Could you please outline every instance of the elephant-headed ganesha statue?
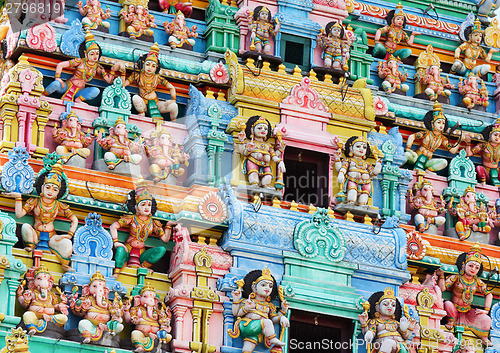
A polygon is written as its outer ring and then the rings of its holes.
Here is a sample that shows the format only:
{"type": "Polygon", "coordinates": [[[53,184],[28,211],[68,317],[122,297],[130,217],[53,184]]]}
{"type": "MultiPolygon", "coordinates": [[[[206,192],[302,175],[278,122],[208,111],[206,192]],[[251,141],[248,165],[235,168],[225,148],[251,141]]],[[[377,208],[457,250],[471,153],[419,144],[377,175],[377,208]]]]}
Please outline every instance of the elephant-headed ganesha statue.
{"type": "Polygon", "coordinates": [[[70,307],[75,314],[83,317],[78,326],[80,332],[84,339],[83,343],[98,342],[106,331],[113,335],[122,331],[124,327],[122,323],[122,315],[120,306],[114,305],[109,299],[109,290],[106,286],[106,279],[98,270],[90,279],[89,284],[82,286],[82,295],[78,300],[75,294],[70,300],[70,307]]]}
{"type": "Polygon", "coordinates": [[[129,300],[124,306],[124,317],[127,323],[132,323],[135,327],[131,334],[131,340],[136,352],[149,352],[153,350],[156,337],[159,341],[158,349],[161,349],[163,345],[169,342],[173,338],[170,334],[170,320],[171,316],[170,309],[162,304],[159,308],[159,300],[155,288],[148,284],[141,289],[140,294],[135,296],[133,306],[129,300]]]}
{"type": "Polygon", "coordinates": [[[27,276],[28,282],[28,289],[24,288],[25,281],[19,286],[16,292],[17,298],[20,304],[28,310],[23,315],[23,321],[26,326],[29,335],[33,335],[37,333],[43,333],[48,326],[49,322],[61,327],[68,321],[67,296],[56,287],[59,293],[58,295],[52,292],[54,280],[47,268],[43,266],[31,270],[27,276]]]}

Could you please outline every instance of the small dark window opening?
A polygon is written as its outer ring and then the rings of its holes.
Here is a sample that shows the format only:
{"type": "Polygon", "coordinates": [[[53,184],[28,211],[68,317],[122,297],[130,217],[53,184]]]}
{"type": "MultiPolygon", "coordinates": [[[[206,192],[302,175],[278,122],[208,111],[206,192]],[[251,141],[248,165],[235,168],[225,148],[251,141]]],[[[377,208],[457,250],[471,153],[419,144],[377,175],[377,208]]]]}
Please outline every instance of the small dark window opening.
{"type": "Polygon", "coordinates": [[[289,348],[288,353],[304,353],[308,352],[315,353],[347,353],[352,352],[352,345],[351,344],[354,327],[352,320],[309,312],[305,312],[297,310],[292,310],[290,322],[288,346],[289,348]]]}
{"type": "Polygon", "coordinates": [[[314,151],[301,149],[288,146],[285,150],[285,162],[286,172],[284,178],[285,187],[284,200],[289,202],[294,201],[298,203],[308,205],[312,204],[317,207],[321,207],[325,208],[329,206],[329,197],[328,193],[329,177],[329,157],[327,154],[314,151]]]}
{"type": "Polygon", "coordinates": [[[305,44],[288,41],[286,41],[285,58],[286,62],[298,65],[304,65],[303,61],[304,57],[303,52],[304,54],[304,45],[305,44]]]}

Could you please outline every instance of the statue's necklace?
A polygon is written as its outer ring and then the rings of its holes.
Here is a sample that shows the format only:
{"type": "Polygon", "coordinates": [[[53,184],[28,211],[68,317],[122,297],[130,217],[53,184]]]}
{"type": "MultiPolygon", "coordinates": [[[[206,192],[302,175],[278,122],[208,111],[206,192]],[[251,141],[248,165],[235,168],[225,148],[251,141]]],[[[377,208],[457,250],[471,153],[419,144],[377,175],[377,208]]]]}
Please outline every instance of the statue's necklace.
{"type": "Polygon", "coordinates": [[[464,276],[460,276],[460,281],[463,286],[464,286],[464,290],[462,294],[462,299],[465,303],[469,305],[472,303],[473,299],[473,295],[475,291],[473,291],[473,287],[475,287],[476,282],[476,278],[473,278],[470,282],[465,279],[464,276]]]}
{"type": "Polygon", "coordinates": [[[45,207],[50,207],[50,204],[45,204],[44,206],[44,202],[43,199],[40,199],[40,206],[44,213],[52,213],[55,209],[57,204],[54,200],[52,208],[50,210],[45,207]]]}

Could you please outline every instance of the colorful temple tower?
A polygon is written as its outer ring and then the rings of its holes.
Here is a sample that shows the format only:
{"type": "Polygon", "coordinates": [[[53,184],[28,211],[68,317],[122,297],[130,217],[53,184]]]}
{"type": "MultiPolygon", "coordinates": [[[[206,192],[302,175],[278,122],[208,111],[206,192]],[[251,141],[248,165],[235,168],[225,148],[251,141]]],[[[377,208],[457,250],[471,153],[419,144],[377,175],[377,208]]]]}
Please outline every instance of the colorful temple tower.
{"type": "Polygon", "coordinates": [[[0,343],[0,352],[108,352],[293,353],[297,352],[386,353],[494,353],[500,350],[500,177],[500,31],[493,0],[419,3],[415,1],[234,0],[89,0],[81,1],[39,0],[19,3],[5,0],[0,18],[0,185],[0,343]]]}

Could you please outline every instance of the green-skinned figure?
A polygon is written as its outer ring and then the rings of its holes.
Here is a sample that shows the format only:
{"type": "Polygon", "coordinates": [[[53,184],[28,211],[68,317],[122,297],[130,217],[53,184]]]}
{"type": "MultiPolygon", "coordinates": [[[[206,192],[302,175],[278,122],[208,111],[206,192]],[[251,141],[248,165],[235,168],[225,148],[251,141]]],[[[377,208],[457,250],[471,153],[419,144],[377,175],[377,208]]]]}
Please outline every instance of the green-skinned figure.
{"type": "Polygon", "coordinates": [[[155,200],[149,191],[144,181],[140,181],[137,185],[136,190],[129,193],[127,206],[132,215],[125,215],[111,225],[110,230],[113,239],[115,250],[115,259],[116,267],[114,277],[117,277],[123,267],[148,267],[159,261],[164,255],[167,250],[163,247],[157,247],[145,250],[145,242],[149,236],[155,236],[160,238],[163,242],[167,243],[170,239],[172,226],[168,224],[164,230],[162,225],[159,221],[152,218],[156,212],[157,205],[155,200]],[[129,236],[124,245],[118,241],[118,229],[129,227],[129,236]]]}

